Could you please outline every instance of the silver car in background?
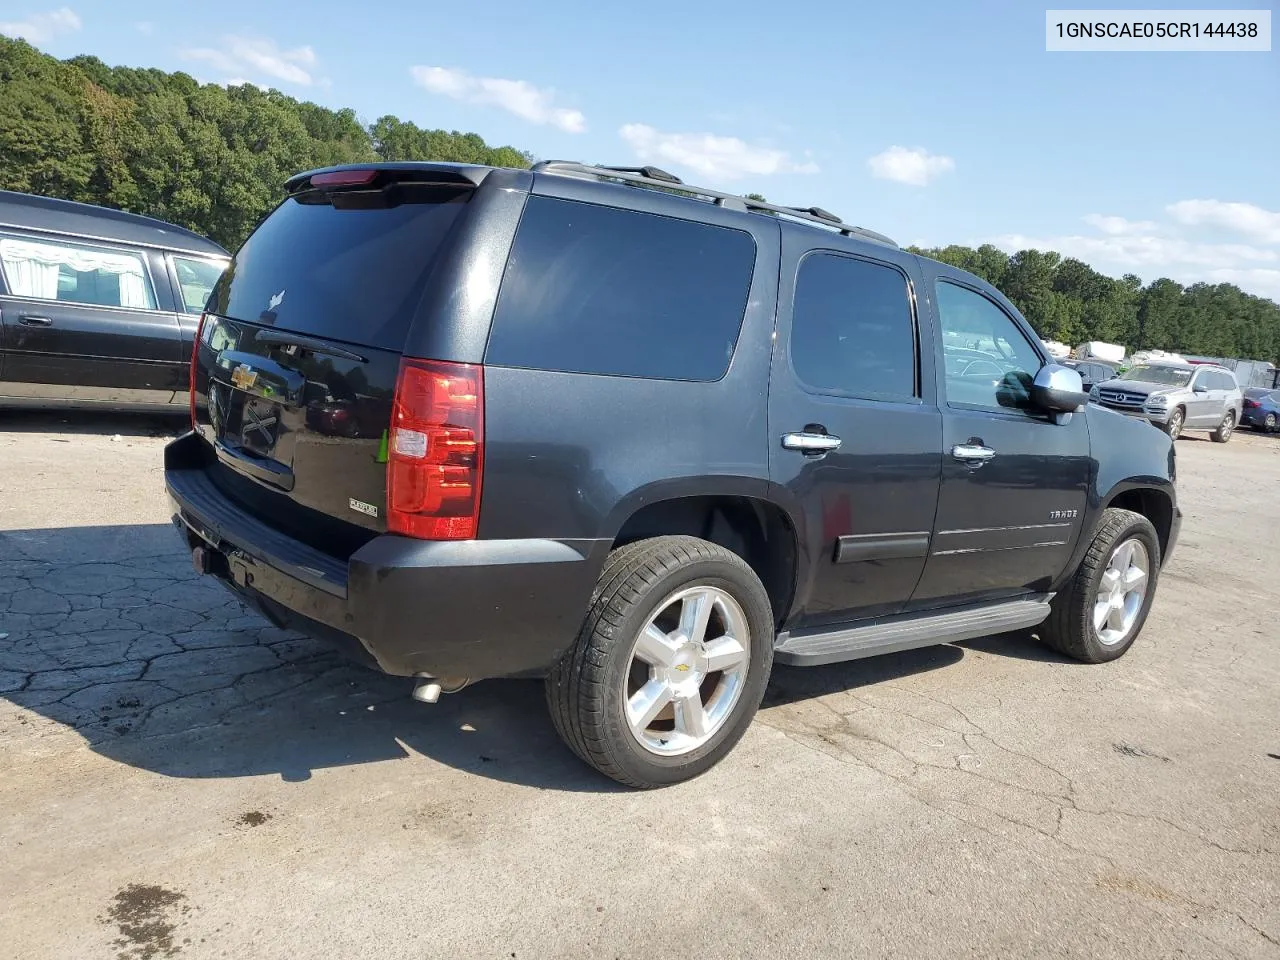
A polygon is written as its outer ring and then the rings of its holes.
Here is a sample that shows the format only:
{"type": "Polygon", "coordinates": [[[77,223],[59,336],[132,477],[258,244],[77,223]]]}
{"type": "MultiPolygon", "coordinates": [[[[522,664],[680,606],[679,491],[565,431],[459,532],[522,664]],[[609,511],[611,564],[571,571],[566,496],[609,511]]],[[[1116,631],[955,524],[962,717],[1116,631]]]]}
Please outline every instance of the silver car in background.
{"type": "Polygon", "coordinates": [[[1167,364],[1145,363],[1129,368],[1119,377],[1095,385],[1090,392],[1091,401],[1121,413],[1145,418],[1175,439],[1186,429],[1209,430],[1214,442],[1227,442],[1242,417],[1243,394],[1232,372],[1226,368],[1210,364],[1167,364]]]}

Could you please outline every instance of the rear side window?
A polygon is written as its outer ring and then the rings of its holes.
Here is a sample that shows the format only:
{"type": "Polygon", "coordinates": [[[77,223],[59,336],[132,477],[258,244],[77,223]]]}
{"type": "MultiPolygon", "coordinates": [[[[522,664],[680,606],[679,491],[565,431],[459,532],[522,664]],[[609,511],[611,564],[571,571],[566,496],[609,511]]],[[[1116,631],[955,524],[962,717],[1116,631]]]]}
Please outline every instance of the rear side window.
{"type": "Polygon", "coordinates": [[[184,308],[187,313],[199,314],[204,310],[209,296],[223,271],[223,265],[211,261],[201,260],[175,255],[173,261],[184,308]]]}
{"type": "Polygon", "coordinates": [[[348,191],[292,196],[271,213],[243,245],[215,291],[211,309],[224,316],[320,337],[397,351],[402,349],[430,270],[444,241],[470,194],[435,188],[417,190],[403,202],[388,206],[378,191],[348,191]]]}
{"type": "Polygon", "coordinates": [[[533,195],[527,203],[503,280],[486,355],[486,363],[566,372],[696,381],[718,380],[727,371],[742,323],[755,260],[755,242],[747,232],[673,218],[533,195]]]}
{"type": "Polygon", "coordinates": [[[156,310],[156,302],[145,263],[140,253],[78,244],[10,238],[0,238],[0,264],[9,293],[16,296],[89,305],[148,310],[156,310]]]}
{"type": "Polygon", "coordinates": [[[914,325],[906,277],[896,268],[833,254],[819,253],[804,257],[797,278],[791,335],[791,357],[796,376],[807,386],[819,392],[876,399],[910,399],[916,395],[916,359],[914,325]]]}

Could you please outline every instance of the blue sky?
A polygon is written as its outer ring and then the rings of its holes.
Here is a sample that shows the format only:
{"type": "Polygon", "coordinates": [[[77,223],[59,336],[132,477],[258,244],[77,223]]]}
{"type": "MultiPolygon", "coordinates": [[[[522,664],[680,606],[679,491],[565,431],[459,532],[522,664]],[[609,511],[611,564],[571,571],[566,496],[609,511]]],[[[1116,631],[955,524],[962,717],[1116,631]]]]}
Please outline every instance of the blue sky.
{"type": "Polygon", "coordinates": [[[425,126],[475,131],[492,144],[511,144],[542,157],[621,163],[651,162],[696,182],[799,205],[817,204],[905,243],[1037,246],[1075,255],[1107,273],[1235,283],[1280,301],[1280,53],[1046,53],[1043,5],[995,2],[887,4],[808,0],[766,4],[711,2],[644,8],[567,2],[459,4],[317,0],[292,4],[230,0],[209,4],[117,0],[0,0],[0,32],[23,35],[59,58],[89,52],[109,63],[185,70],[204,82],[252,81],[333,107],[351,106],[367,121],[389,113],[425,126]]]}

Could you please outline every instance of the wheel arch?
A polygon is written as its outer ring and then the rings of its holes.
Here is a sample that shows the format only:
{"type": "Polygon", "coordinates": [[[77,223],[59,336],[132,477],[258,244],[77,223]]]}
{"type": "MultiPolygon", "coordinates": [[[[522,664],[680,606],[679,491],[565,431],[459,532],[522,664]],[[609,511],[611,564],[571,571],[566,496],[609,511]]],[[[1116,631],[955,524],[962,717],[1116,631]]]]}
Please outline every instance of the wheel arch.
{"type": "Polygon", "coordinates": [[[620,513],[614,527],[612,547],[616,548],[635,541],[661,535],[689,535],[720,545],[741,557],[753,570],[764,585],[772,606],[776,625],[780,625],[789,615],[797,588],[801,557],[794,521],[783,508],[760,495],[759,481],[752,485],[726,484],[714,492],[694,492],[689,489],[667,489],[662,496],[645,496],[620,513]]]}
{"type": "Polygon", "coordinates": [[[1174,521],[1175,507],[1173,498],[1168,490],[1138,481],[1127,481],[1119,484],[1102,500],[1101,509],[1114,508],[1129,510],[1147,518],[1155,528],[1160,547],[1162,564],[1167,552],[1174,521]]]}

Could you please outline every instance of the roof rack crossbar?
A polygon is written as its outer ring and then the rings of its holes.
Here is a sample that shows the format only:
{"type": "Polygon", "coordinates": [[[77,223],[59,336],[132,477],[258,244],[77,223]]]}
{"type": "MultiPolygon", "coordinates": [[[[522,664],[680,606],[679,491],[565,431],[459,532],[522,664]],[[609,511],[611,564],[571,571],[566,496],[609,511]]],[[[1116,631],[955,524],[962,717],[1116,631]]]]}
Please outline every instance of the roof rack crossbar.
{"type": "Polygon", "coordinates": [[[793,207],[774,204],[716,190],[687,184],[665,171],[652,167],[621,167],[592,165],[573,161],[548,160],[537,163],[532,168],[534,172],[548,172],[619,180],[630,183],[655,187],[713,201],[716,205],[736,210],[765,211],[836,230],[843,235],[861,238],[896,247],[896,242],[882,234],[844,222],[837,216],[819,207],[793,207]]]}

